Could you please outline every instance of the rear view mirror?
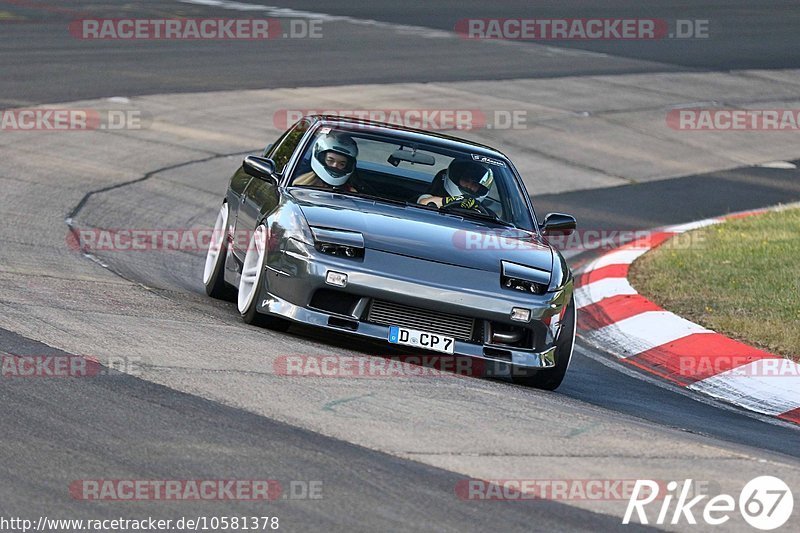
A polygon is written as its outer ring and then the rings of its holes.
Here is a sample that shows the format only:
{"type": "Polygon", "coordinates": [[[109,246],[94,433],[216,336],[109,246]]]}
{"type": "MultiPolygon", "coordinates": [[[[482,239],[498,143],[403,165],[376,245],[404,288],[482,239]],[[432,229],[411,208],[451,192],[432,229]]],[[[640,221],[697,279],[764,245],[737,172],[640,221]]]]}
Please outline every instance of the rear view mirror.
{"type": "Polygon", "coordinates": [[[414,150],[404,149],[402,148],[392,153],[392,155],[386,160],[395,167],[397,167],[401,161],[409,162],[414,164],[418,164],[431,166],[435,164],[435,158],[429,154],[421,153],[414,150]]]}
{"type": "Polygon", "coordinates": [[[249,175],[256,178],[268,181],[277,182],[275,175],[275,163],[270,159],[254,156],[247,156],[243,162],[243,170],[249,175]]]}
{"type": "Polygon", "coordinates": [[[545,218],[541,226],[543,233],[550,235],[571,235],[576,228],[576,220],[573,216],[559,213],[549,213],[545,218]]]}

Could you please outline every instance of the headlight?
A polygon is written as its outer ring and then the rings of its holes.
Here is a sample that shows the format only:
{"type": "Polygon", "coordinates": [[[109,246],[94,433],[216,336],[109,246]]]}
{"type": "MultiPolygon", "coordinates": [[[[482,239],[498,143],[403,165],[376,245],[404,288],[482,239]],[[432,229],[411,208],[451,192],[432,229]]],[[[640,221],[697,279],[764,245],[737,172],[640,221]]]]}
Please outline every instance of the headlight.
{"type": "Polygon", "coordinates": [[[533,294],[543,294],[548,290],[546,285],[526,280],[517,279],[512,277],[502,276],[501,281],[503,287],[533,294]]]}
{"type": "Polygon", "coordinates": [[[321,252],[330,255],[352,258],[359,258],[363,257],[364,250],[362,249],[328,243],[317,242],[314,247],[321,252]]]}
{"type": "Polygon", "coordinates": [[[335,256],[359,259],[364,257],[364,241],[362,233],[347,231],[313,227],[311,230],[313,235],[315,248],[320,252],[335,256]]]}
{"type": "Polygon", "coordinates": [[[501,261],[501,285],[505,288],[526,292],[530,294],[544,294],[547,290],[550,281],[551,273],[547,271],[506,261],[501,261]]]}

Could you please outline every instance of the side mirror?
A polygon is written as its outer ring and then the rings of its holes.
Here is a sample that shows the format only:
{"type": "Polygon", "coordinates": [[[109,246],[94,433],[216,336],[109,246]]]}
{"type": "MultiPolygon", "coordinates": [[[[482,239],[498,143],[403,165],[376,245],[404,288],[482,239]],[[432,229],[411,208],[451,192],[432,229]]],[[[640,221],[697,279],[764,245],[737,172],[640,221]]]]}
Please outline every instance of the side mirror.
{"type": "Polygon", "coordinates": [[[571,235],[576,228],[577,224],[576,220],[573,216],[559,213],[552,213],[547,214],[541,226],[543,233],[549,235],[571,235]]]}
{"type": "Polygon", "coordinates": [[[275,175],[275,165],[273,160],[261,157],[253,156],[247,156],[243,162],[243,168],[246,173],[251,176],[259,179],[272,182],[277,183],[277,179],[275,175]]]}

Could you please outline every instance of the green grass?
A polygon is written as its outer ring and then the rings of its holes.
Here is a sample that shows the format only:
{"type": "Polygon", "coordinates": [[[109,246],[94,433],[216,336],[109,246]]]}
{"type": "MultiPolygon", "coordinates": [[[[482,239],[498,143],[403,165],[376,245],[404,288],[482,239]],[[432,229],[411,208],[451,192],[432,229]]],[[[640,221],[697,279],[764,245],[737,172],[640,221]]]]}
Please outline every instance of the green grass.
{"type": "Polygon", "coordinates": [[[680,235],[641,257],[632,265],[630,279],[636,290],[666,309],[692,321],[756,347],[800,361],[800,209],[795,208],[730,221],[680,235]]]}

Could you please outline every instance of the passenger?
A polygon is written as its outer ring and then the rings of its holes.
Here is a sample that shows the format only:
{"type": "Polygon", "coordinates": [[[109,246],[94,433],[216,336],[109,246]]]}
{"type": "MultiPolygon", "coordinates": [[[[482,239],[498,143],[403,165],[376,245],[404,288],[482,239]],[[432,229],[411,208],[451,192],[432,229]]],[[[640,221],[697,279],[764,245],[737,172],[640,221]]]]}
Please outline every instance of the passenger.
{"type": "Polygon", "coordinates": [[[326,133],[317,139],[312,149],[311,166],[312,170],[295,178],[291,185],[334,189],[343,189],[349,192],[357,192],[356,188],[349,181],[355,171],[358,152],[358,148],[354,140],[346,135],[338,133],[326,133]]]}

